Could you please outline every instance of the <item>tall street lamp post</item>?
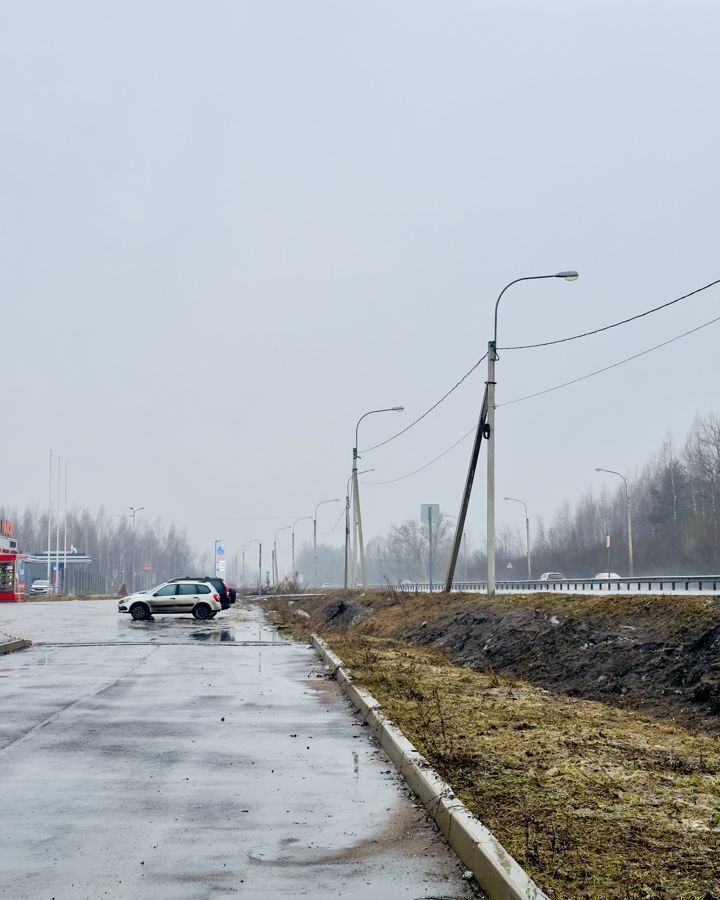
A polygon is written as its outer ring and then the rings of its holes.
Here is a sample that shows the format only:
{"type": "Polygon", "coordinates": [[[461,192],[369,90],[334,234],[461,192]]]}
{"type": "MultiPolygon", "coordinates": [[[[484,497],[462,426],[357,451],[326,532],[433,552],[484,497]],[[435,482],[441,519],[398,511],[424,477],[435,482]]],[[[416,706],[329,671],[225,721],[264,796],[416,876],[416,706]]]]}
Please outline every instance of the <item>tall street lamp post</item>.
{"type": "MultiPolygon", "coordinates": [[[[350,483],[353,477],[351,474],[347,481],[346,487],[345,504],[345,541],[344,564],[344,586],[346,590],[348,586],[349,551],[350,549],[350,483]]],[[[358,476],[375,471],[373,467],[357,473],[358,476]]],[[[350,577],[354,579],[354,572],[350,577]]]]}
{"type": "Polygon", "coordinates": [[[508,497],[504,497],[504,500],[518,503],[523,506],[525,513],[526,535],[527,574],[527,580],[530,581],[532,577],[531,570],[531,556],[530,533],[530,528],[528,511],[527,506],[524,501],[514,498],[508,497]]]}
{"type": "Polygon", "coordinates": [[[329,503],[339,502],[339,498],[332,499],[321,501],[316,505],[313,520],[313,542],[314,564],[314,582],[317,586],[318,578],[318,566],[317,543],[317,517],[319,506],[329,503]]]}
{"type": "Polygon", "coordinates": [[[136,581],[136,571],[135,573],[136,563],[135,555],[136,549],[136,513],[145,509],[143,507],[135,508],[131,506],[129,508],[131,512],[133,527],[133,540],[132,563],[132,592],[135,593],[136,581]]]}
{"type": "Polygon", "coordinates": [[[274,583],[277,588],[279,581],[279,572],[277,548],[277,535],[284,530],[289,530],[293,527],[289,525],[277,529],[275,532],[273,548],[273,557],[274,559],[273,570],[274,583]]]}
{"type": "Polygon", "coordinates": [[[308,520],[312,520],[314,516],[303,516],[295,520],[292,526],[292,579],[294,584],[297,579],[295,568],[295,527],[298,522],[308,520]]]}
{"type": "Polygon", "coordinates": [[[358,457],[358,432],[359,426],[363,419],[374,414],[389,412],[401,412],[405,409],[402,405],[389,408],[371,410],[362,415],[356,424],[355,435],[355,444],[353,448],[353,466],[352,470],[354,522],[353,535],[353,566],[355,570],[357,563],[357,550],[359,546],[361,580],[362,587],[366,586],[366,572],[364,548],[359,494],[357,464],[358,457]]]}
{"type": "Polygon", "coordinates": [[[123,515],[125,514],[114,514],[114,516],[121,519],[121,558],[120,562],[121,574],[121,586],[125,584],[125,520],[132,517],[131,514],[123,515]]]}
{"type": "Polygon", "coordinates": [[[632,539],[632,523],[630,501],[628,481],[625,476],[620,473],[613,470],[609,470],[604,468],[596,468],[595,472],[603,472],[615,475],[621,478],[624,484],[625,491],[627,526],[628,554],[629,577],[633,578],[634,572],[633,546],[632,539]]]}
{"type": "Polygon", "coordinates": [[[512,286],[520,282],[557,278],[574,282],[578,277],[577,271],[562,271],[552,275],[528,276],[515,279],[505,286],[498,297],[495,306],[493,340],[488,343],[487,417],[486,430],[488,437],[487,476],[487,554],[488,560],[487,589],[488,597],[494,597],[496,589],[495,558],[495,391],[496,385],[495,366],[497,358],[497,325],[499,304],[505,292],[512,286]]]}

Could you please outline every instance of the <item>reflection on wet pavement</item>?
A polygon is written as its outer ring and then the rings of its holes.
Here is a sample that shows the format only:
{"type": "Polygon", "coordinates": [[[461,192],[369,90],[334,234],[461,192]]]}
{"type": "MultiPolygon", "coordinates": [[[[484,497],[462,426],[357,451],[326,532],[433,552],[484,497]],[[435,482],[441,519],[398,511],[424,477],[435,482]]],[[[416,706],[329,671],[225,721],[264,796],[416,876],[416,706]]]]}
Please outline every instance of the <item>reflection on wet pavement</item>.
{"type": "Polygon", "coordinates": [[[349,900],[392,898],[466,900],[475,894],[462,879],[462,868],[408,795],[405,787],[308,646],[286,640],[267,624],[259,608],[234,608],[203,624],[187,616],[159,616],[141,624],[119,614],[114,603],[93,601],[20,605],[0,610],[0,627],[30,638],[40,645],[4,658],[0,682],[0,800],[0,896],[13,900],[84,900],[107,896],[117,900],[207,900],[238,895],[274,900],[302,894],[318,900],[340,896],[349,900]]]}

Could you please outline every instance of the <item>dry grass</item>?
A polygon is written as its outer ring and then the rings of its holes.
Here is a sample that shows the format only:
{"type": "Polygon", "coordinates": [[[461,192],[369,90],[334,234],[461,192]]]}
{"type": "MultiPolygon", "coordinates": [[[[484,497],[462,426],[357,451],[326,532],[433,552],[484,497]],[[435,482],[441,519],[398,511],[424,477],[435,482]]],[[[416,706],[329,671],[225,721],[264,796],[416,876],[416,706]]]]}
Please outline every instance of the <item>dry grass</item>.
{"type": "MultiPolygon", "coordinates": [[[[418,748],[427,756],[465,802],[553,898],[712,900],[720,895],[720,748],[716,740],[658,721],[598,703],[554,695],[521,682],[510,682],[490,672],[483,674],[454,666],[437,652],[366,634],[356,637],[325,634],[327,640],[418,748]]],[[[371,631],[379,630],[376,614],[371,631]]]]}

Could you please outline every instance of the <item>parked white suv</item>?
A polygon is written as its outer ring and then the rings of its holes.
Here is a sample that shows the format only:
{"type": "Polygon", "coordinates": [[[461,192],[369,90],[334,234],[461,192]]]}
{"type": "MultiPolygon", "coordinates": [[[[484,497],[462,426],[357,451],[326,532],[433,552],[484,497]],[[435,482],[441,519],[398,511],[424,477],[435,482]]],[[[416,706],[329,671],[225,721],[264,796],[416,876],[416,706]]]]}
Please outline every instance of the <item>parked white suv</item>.
{"type": "Polygon", "coordinates": [[[173,613],[191,613],[195,619],[212,619],[222,607],[219,595],[211,584],[193,581],[189,579],[165,583],[151,590],[132,594],[119,601],[118,609],[119,613],[129,613],[135,621],[148,619],[154,613],[164,614],[173,613]]]}

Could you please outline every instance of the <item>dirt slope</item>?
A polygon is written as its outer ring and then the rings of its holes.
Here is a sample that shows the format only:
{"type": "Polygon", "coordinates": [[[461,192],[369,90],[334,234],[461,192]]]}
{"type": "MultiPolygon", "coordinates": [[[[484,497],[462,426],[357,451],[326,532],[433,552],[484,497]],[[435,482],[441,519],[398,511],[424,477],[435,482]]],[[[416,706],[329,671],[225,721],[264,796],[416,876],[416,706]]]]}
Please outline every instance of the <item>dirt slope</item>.
{"type": "Polygon", "coordinates": [[[720,757],[718,693],[718,601],[711,598],[570,598],[560,595],[505,598],[491,603],[479,596],[352,594],[270,601],[277,621],[299,636],[318,630],[350,668],[354,678],[372,691],[387,713],[553,900],[720,900],[720,757]]]}
{"type": "Polygon", "coordinates": [[[536,685],[574,696],[604,701],[676,720],[711,733],[720,734],[720,598],[712,597],[629,596],[621,597],[570,597],[561,594],[502,597],[491,602],[479,595],[404,595],[367,592],[296,602],[311,615],[307,625],[317,631],[384,635],[440,650],[455,664],[525,679],[536,685]]]}

